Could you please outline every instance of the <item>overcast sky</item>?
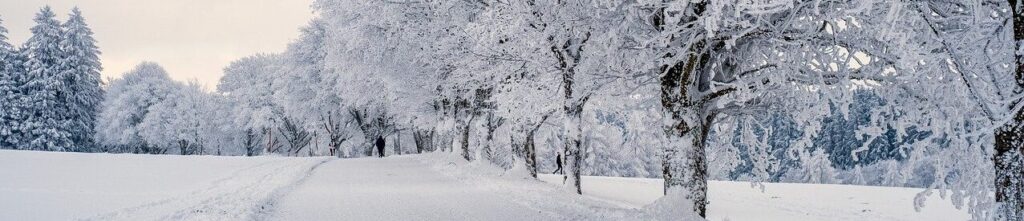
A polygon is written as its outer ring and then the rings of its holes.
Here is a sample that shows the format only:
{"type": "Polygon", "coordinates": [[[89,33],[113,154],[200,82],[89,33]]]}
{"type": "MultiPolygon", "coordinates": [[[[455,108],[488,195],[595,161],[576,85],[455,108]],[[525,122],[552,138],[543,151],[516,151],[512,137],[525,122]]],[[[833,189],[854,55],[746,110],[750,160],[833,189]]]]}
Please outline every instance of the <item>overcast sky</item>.
{"type": "Polygon", "coordinates": [[[235,59],[262,52],[269,53],[282,52],[289,41],[298,37],[300,28],[314,16],[309,6],[312,0],[0,0],[0,18],[8,30],[11,44],[20,45],[29,38],[34,15],[45,5],[50,5],[61,20],[65,20],[72,7],[79,6],[83,12],[87,23],[93,30],[100,49],[104,77],[118,77],[141,61],[152,61],[161,64],[174,79],[183,81],[196,78],[208,88],[214,88],[222,73],[222,69],[235,59]]]}

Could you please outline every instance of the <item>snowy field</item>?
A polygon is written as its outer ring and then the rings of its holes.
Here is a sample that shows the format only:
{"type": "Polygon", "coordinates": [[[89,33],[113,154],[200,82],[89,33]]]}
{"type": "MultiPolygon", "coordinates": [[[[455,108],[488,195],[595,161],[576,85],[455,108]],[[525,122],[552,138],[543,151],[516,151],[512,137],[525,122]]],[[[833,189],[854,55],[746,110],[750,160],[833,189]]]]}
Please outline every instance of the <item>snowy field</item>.
{"type": "MultiPolygon", "coordinates": [[[[914,220],[927,221],[950,220],[969,220],[970,216],[966,210],[958,210],[948,201],[939,198],[935,193],[920,212],[915,212],[912,200],[922,189],[863,186],[811,184],[796,184],[764,183],[764,192],[758,187],[752,187],[751,182],[711,181],[709,185],[709,196],[708,219],[713,220],[824,220],[914,220]]],[[[657,200],[662,194],[663,180],[657,179],[607,177],[585,177],[581,180],[584,194],[590,197],[616,202],[627,207],[641,208],[657,200]]],[[[562,185],[561,175],[541,174],[540,179],[546,182],[562,185]]]]}
{"type": "Polygon", "coordinates": [[[233,157],[102,154],[0,151],[0,208],[4,208],[4,212],[0,213],[0,220],[70,220],[74,219],[97,220],[245,220],[259,212],[259,205],[263,204],[280,190],[305,176],[311,168],[328,158],[233,157]]]}
{"type": "MultiPolygon", "coordinates": [[[[0,151],[0,208],[4,208],[0,220],[367,220],[649,220],[645,206],[660,196],[662,183],[656,179],[586,177],[583,181],[585,197],[576,196],[566,188],[558,188],[560,177],[542,174],[541,179],[554,184],[532,181],[523,174],[501,170],[479,162],[468,163],[448,154],[336,160],[324,158],[174,156],[0,151]]],[[[709,215],[712,220],[967,220],[969,215],[934,197],[920,213],[914,212],[911,201],[919,189],[831,185],[787,184],[767,184],[764,193],[745,182],[711,182],[709,215]]]]}

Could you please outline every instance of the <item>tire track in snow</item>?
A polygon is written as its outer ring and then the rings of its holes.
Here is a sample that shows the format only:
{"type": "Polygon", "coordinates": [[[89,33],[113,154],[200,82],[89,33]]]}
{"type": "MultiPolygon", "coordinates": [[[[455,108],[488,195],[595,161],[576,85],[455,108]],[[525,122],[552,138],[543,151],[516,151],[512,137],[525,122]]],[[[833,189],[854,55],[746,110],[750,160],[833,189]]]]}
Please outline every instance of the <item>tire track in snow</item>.
{"type": "Polygon", "coordinates": [[[90,218],[85,220],[252,220],[257,213],[265,209],[268,202],[274,202],[273,197],[279,197],[288,191],[278,191],[283,188],[287,188],[305,179],[314,168],[331,159],[325,159],[309,160],[312,158],[288,158],[259,164],[237,171],[227,177],[211,182],[208,186],[181,196],[170,198],[120,210],[90,218]]]}
{"type": "Polygon", "coordinates": [[[290,193],[296,188],[306,182],[312,175],[316,169],[330,161],[335,159],[335,158],[323,160],[311,167],[303,174],[301,178],[290,184],[279,188],[273,191],[268,198],[259,204],[259,210],[251,216],[249,220],[269,220],[273,217],[278,201],[283,197],[290,193]]]}
{"type": "Polygon", "coordinates": [[[228,176],[213,181],[206,187],[191,191],[183,195],[168,198],[117,210],[78,220],[111,220],[120,217],[132,216],[132,214],[140,214],[145,212],[143,211],[152,211],[162,207],[170,207],[164,205],[179,203],[187,200],[191,197],[197,196],[209,191],[211,189],[221,187],[225,182],[238,179],[243,176],[243,172],[254,170],[260,170],[259,168],[267,167],[285,160],[284,159],[274,161],[266,162],[243,168],[233,172],[228,176]]]}

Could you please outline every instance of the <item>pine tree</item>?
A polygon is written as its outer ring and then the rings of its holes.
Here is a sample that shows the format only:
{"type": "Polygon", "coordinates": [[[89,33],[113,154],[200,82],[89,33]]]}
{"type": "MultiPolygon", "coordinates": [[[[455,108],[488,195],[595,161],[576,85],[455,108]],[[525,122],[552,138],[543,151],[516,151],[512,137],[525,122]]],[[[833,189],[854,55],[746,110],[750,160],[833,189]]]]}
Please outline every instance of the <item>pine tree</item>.
{"type": "Polygon", "coordinates": [[[101,82],[100,71],[102,70],[98,55],[100,54],[95,40],[92,36],[93,32],[85,22],[80,10],[76,7],[72,11],[67,22],[63,25],[64,29],[63,37],[60,43],[60,48],[64,56],[61,61],[60,69],[63,73],[67,95],[63,101],[67,109],[66,116],[70,124],[67,129],[70,134],[74,149],[70,151],[91,151],[87,148],[94,147],[95,122],[99,104],[104,96],[100,86],[101,82]]]}
{"type": "Polygon", "coordinates": [[[66,78],[60,70],[62,53],[59,46],[62,33],[61,25],[50,8],[46,6],[35,16],[36,26],[30,29],[33,35],[24,45],[25,65],[28,79],[22,89],[25,94],[24,100],[31,105],[27,110],[28,116],[21,127],[25,132],[27,141],[23,144],[27,149],[36,150],[63,151],[70,150],[72,145],[71,136],[67,129],[71,123],[67,119],[65,112],[67,109],[63,102],[68,95],[66,90],[66,78]]]}
{"type": "Polygon", "coordinates": [[[20,84],[19,78],[22,74],[21,65],[21,60],[18,53],[12,45],[7,42],[7,30],[2,25],[2,20],[0,20],[0,111],[0,142],[0,149],[17,148],[19,141],[20,134],[18,129],[21,121],[21,109],[19,106],[21,97],[19,88],[20,84]]]}

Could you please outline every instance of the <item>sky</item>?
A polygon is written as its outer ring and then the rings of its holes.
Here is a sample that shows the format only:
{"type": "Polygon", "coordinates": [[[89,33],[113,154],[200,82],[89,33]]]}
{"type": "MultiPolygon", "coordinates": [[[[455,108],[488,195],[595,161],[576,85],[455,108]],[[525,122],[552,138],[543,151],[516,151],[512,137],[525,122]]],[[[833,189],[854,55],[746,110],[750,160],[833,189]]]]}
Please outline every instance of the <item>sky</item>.
{"type": "Polygon", "coordinates": [[[65,20],[73,7],[78,6],[82,11],[87,23],[94,31],[94,36],[102,53],[100,57],[104,69],[102,73],[104,78],[121,76],[142,61],[157,62],[167,70],[172,78],[180,81],[197,80],[208,89],[214,88],[223,74],[223,69],[234,60],[259,53],[275,53],[284,51],[288,43],[299,36],[299,28],[307,23],[314,16],[310,5],[313,0],[0,0],[0,17],[3,21],[2,25],[9,30],[8,36],[12,44],[20,45],[31,36],[30,29],[34,24],[33,17],[45,5],[50,5],[61,21],[65,20]]]}

